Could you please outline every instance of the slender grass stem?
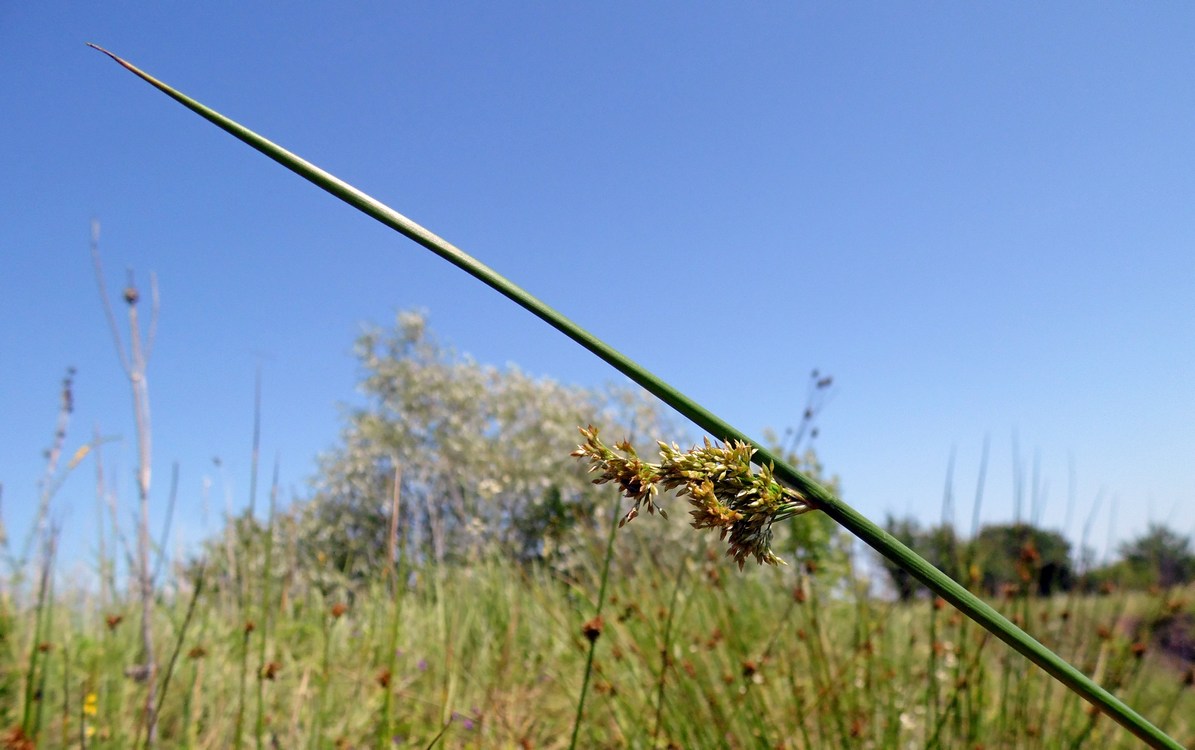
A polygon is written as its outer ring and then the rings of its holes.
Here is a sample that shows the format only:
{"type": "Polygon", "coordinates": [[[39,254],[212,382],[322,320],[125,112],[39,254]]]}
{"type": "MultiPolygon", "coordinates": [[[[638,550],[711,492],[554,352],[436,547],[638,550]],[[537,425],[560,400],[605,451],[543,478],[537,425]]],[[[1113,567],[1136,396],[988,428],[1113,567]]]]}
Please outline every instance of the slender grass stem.
{"type": "Polygon", "coordinates": [[[674,632],[673,625],[680,593],[688,570],[688,560],[682,556],[679,560],[675,583],[670,601],[664,628],[661,650],[660,649],[661,661],[660,672],[657,682],[657,687],[652,734],[652,748],[657,745],[662,724],[664,697],[671,660],[672,640],[674,632]]]}
{"type": "Polygon", "coordinates": [[[619,515],[618,510],[620,498],[616,497],[615,502],[611,509],[612,521],[608,536],[600,581],[599,592],[594,620],[589,621],[596,628],[595,632],[587,633],[590,643],[587,655],[581,689],[578,699],[576,713],[569,746],[569,750],[574,750],[577,744],[584,708],[585,701],[590,681],[597,642],[601,632],[601,620],[607,588],[611,560],[613,556],[614,541],[619,524],[619,515]]]}
{"type": "Polygon", "coordinates": [[[255,739],[258,750],[264,747],[265,697],[265,688],[267,664],[267,647],[271,632],[272,599],[273,555],[273,540],[279,478],[279,462],[275,460],[270,495],[270,504],[268,518],[265,530],[264,568],[262,576],[263,586],[260,615],[261,627],[258,658],[257,709],[255,724],[255,739]]]}
{"type": "Polygon", "coordinates": [[[392,601],[392,609],[388,643],[385,655],[385,679],[380,681],[384,690],[382,714],[378,725],[377,747],[381,750],[389,745],[394,723],[393,715],[394,689],[390,683],[397,671],[397,657],[402,618],[402,608],[406,585],[406,538],[404,534],[400,543],[398,539],[401,511],[401,493],[402,475],[401,466],[396,459],[393,479],[388,540],[387,568],[390,597],[392,601]]]}
{"type": "Polygon", "coordinates": [[[104,49],[91,45],[168,96],[268,157],[355,208],[409,238],[488,285],[614,367],[719,440],[747,442],[755,447],[759,462],[774,465],[774,475],[844,527],[1068,687],[1078,693],[1152,747],[1180,750],[1181,746],[1153,724],[895,538],[879,526],[757,442],[537,298],[455,246],[372,197],[239,124],[174,89],[104,49]]]}
{"type": "Polygon", "coordinates": [[[187,632],[193,620],[196,611],[196,607],[203,591],[206,561],[200,561],[195,580],[194,589],[190,600],[172,652],[163,674],[159,696],[159,708],[167,693],[176,664],[186,638],[187,632]]]}

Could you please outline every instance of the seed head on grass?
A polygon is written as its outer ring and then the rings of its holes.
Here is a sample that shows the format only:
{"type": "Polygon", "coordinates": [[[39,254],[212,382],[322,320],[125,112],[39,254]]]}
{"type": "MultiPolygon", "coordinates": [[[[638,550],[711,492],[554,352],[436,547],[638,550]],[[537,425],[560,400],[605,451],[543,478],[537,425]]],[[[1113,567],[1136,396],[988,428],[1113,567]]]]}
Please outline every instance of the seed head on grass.
{"type": "Polygon", "coordinates": [[[586,441],[570,455],[590,461],[590,471],[598,475],[594,483],[615,483],[634,504],[621,521],[621,526],[636,517],[641,507],[668,517],[655,499],[660,490],[677,490],[677,495],[688,497],[692,526],[698,529],[718,529],[721,539],[728,541],[727,555],[734,558],[741,569],[749,556],[754,556],[759,564],[780,564],[784,562],[771,551],[772,523],[814,510],[798,492],[781,484],[774,478],[771,465],[763,465],[756,470],[751,463],[755,450],[745,443],[716,444],[705,438],[704,445],[683,452],[677,445],[658,442],[661,461],[657,464],[642,461],[631,444],[624,440],[610,448],[600,441],[597,428],[591,426],[579,430],[586,441]]]}

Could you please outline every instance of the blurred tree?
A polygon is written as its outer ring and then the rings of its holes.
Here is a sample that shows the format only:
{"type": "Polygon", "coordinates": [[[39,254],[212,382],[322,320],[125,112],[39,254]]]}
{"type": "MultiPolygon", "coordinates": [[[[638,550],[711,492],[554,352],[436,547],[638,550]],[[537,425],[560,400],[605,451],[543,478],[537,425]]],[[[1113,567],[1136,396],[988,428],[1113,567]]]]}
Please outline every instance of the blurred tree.
{"type": "Polygon", "coordinates": [[[1067,591],[1073,586],[1073,572],[1070,556],[1070,543],[1059,533],[1040,529],[1028,523],[986,525],[970,543],[969,556],[978,571],[978,580],[984,590],[992,594],[1007,593],[1048,595],[1057,591],[1067,591]]]}
{"type": "Polygon", "coordinates": [[[299,556],[302,563],[319,563],[358,578],[380,568],[394,548],[408,549],[415,561],[461,560],[492,551],[524,561],[558,561],[569,554],[575,531],[593,524],[596,504],[611,494],[591,484],[585,466],[568,455],[579,441],[577,427],[591,423],[634,442],[669,433],[656,401],[639,389],[611,387],[600,391],[534,378],[512,366],[502,369],[483,365],[439,343],[427,328],[424,316],[404,311],[392,330],[370,329],[357,340],[356,353],[365,374],[360,386],[369,403],[349,413],[339,446],[322,458],[313,498],[299,509],[299,556]],[[397,540],[389,539],[395,476],[400,476],[397,540]]]}
{"type": "MultiPolygon", "coordinates": [[[[527,375],[511,365],[503,369],[482,365],[437,341],[422,314],[402,312],[392,329],[370,328],[356,343],[366,404],[347,413],[339,444],[321,458],[311,497],[275,519],[275,548],[286,562],[274,575],[293,578],[298,571],[325,591],[371,578],[403,550],[411,562],[465,562],[481,555],[498,554],[526,563],[543,563],[568,571],[593,537],[613,496],[611,488],[594,486],[585,464],[569,455],[579,442],[578,427],[593,423],[613,439],[629,439],[648,461],[657,453],[656,439],[687,443],[693,438],[663,413],[657,400],[637,387],[581,388],[527,375]],[[398,515],[392,531],[392,509],[398,515]]],[[[829,575],[842,576],[849,568],[849,538],[825,515],[816,512],[777,525],[775,549],[829,575]]],[[[633,572],[642,568],[642,543],[649,543],[653,564],[668,566],[671,558],[693,554],[704,538],[687,525],[686,502],[665,497],[661,504],[677,512],[670,522],[636,524],[629,539],[614,548],[631,558],[618,568],[633,572]]],[[[799,429],[767,441],[788,460],[819,480],[823,470],[808,443],[817,435],[813,421],[832,381],[813,373],[810,400],[799,429]]],[[[265,532],[256,521],[240,518],[229,524],[221,539],[210,542],[208,558],[217,562],[241,553],[252,558],[265,532]]],[[[261,567],[258,559],[240,560],[240,569],[251,573],[261,567]]],[[[218,568],[208,578],[222,581],[218,568]]]]}
{"type": "Polygon", "coordinates": [[[1126,583],[1146,586],[1153,585],[1168,587],[1184,584],[1195,578],[1195,554],[1192,550],[1189,538],[1181,535],[1162,524],[1150,524],[1145,534],[1120,546],[1119,551],[1128,569],[1129,579],[1126,583]]]}
{"type": "MultiPolygon", "coordinates": [[[[916,551],[937,568],[956,580],[961,580],[962,570],[960,560],[962,546],[952,525],[943,524],[924,530],[916,519],[908,517],[898,519],[890,515],[886,519],[884,527],[887,532],[916,551]]],[[[880,561],[899,600],[906,601],[927,590],[907,571],[886,558],[881,557],[880,561]]]]}

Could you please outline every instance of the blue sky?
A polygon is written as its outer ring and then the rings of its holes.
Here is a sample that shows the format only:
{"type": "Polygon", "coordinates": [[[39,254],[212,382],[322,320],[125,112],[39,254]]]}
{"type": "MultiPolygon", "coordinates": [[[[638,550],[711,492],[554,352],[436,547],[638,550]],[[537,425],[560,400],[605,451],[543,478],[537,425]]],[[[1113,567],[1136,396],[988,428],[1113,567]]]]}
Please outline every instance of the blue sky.
{"type": "MultiPolygon", "coordinates": [[[[519,3],[322,5],[245,3],[1,4],[3,177],[0,181],[0,464],[4,519],[15,538],[27,528],[66,366],[78,367],[69,449],[85,441],[94,427],[125,439],[104,449],[124,507],[134,505],[131,402],[103,318],[88,255],[89,221],[99,218],[110,287],[120,288],[126,268],[159,277],[163,308],[150,376],[155,445],[155,513],[162,512],[172,461],[181,465],[176,544],[214,532],[228,486],[235,508],[247,503],[254,369],[263,371],[263,460],[280,457],[285,496],[303,495],[317,453],[336,444],[341,405],[356,399],[351,345],[363,322],[388,324],[399,309],[424,308],[439,335],[480,360],[589,385],[614,377],[600,362],[486,288],[239,144],[83,45],[94,41],[370,193],[489,263],[751,434],[796,422],[813,367],[836,378],[816,447],[850,503],[878,520],[887,512],[937,520],[952,450],[956,517],[967,528],[984,439],[992,441],[982,518],[1002,522],[1014,516],[1014,465],[1022,466],[1024,515],[1036,494],[1040,521],[1077,539],[1089,517],[1097,550],[1156,521],[1195,532],[1195,9],[1185,4],[885,4],[519,3]],[[212,519],[203,525],[204,477],[211,478],[212,519]]],[[[78,556],[94,545],[93,467],[64,484],[53,510],[78,556]]]]}

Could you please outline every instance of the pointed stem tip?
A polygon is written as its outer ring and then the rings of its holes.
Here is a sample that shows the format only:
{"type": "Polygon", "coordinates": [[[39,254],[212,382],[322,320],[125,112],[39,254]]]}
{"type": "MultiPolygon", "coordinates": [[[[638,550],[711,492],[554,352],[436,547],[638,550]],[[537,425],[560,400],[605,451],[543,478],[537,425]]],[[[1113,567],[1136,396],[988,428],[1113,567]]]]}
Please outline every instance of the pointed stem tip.
{"type": "Polygon", "coordinates": [[[133,66],[122,58],[102,47],[94,43],[86,42],[85,45],[106,55],[126,69],[133,70],[133,66]]]}

